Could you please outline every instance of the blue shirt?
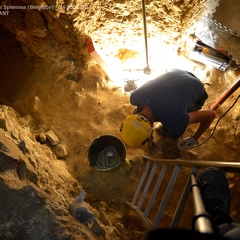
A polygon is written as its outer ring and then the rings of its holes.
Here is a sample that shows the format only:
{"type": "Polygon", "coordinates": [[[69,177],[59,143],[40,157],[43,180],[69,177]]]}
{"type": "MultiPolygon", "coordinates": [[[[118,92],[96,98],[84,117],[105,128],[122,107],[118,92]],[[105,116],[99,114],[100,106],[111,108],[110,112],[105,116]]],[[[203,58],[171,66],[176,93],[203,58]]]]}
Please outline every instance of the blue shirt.
{"type": "Polygon", "coordinates": [[[179,136],[183,134],[189,123],[189,116],[188,114],[195,105],[198,100],[202,97],[205,92],[202,82],[191,73],[182,70],[174,69],[146,83],[131,93],[130,100],[131,104],[140,108],[144,108],[145,106],[149,106],[156,121],[158,121],[162,123],[165,130],[173,133],[179,136]]]}

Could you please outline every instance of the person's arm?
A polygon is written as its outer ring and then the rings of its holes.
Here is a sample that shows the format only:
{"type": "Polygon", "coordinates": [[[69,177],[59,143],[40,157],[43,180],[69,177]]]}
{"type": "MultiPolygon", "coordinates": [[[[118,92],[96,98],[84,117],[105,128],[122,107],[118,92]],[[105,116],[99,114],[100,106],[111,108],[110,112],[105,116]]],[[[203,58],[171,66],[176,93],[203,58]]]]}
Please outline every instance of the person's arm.
{"type": "Polygon", "coordinates": [[[207,130],[213,121],[216,115],[216,112],[212,110],[203,110],[199,111],[196,111],[188,113],[190,119],[189,120],[189,124],[197,123],[201,123],[200,124],[197,130],[192,136],[194,138],[197,140],[198,140],[203,133],[207,130]]]}

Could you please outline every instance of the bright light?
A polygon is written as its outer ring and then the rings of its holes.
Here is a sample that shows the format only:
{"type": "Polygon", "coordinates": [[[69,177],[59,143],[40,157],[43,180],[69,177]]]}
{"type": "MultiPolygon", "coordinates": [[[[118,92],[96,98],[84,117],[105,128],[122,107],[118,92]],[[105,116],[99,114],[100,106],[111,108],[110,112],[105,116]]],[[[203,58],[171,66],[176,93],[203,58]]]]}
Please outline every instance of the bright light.
{"type": "MultiPolygon", "coordinates": [[[[148,63],[152,73],[148,75],[144,73],[144,69],[147,68],[144,36],[144,32],[142,28],[142,22],[131,23],[127,21],[119,23],[117,22],[111,22],[102,26],[91,33],[91,37],[97,44],[106,58],[107,66],[105,70],[113,82],[113,85],[122,87],[123,89],[127,81],[134,81],[138,88],[144,83],[171,69],[176,68],[189,71],[196,75],[199,79],[201,77],[206,78],[206,69],[200,65],[190,60],[186,57],[178,56],[178,43],[174,44],[165,44],[169,42],[173,43],[173,39],[177,39],[185,44],[191,51],[191,46],[187,43],[192,41],[189,36],[195,32],[196,28],[196,23],[192,22],[190,28],[185,30],[180,39],[179,32],[170,31],[168,33],[167,30],[161,31],[156,23],[152,22],[150,18],[147,25],[148,53],[148,63]],[[126,49],[138,53],[138,56],[134,55],[130,55],[123,59],[119,59],[118,52],[123,49],[126,49]]],[[[218,4],[219,0],[214,1],[208,1],[203,11],[199,17],[201,24],[200,31],[205,33],[207,29],[205,29],[209,19],[211,19],[212,14],[218,4]]]]}
{"type": "MultiPolygon", "coordinates": [[[[166,44],[160,41],[159,38],[153,37],[148,39],[148,61],[151,72],[150,74],[145,74],[144,70],[147,66],[144,40],[142,37],[131,39],[131,43],[135,44],[129,44],[127,49],[125,45],[121,47],[121,42],[117,40],[117,43],[111,44],[106,45],[105,41],[100,44],[95,44],[96,50],[101,57],[104,61],[104,64],[100,64],[107,74],[112,81],[112,86],[119,87],[126,91],[127,90],[123,87],[129,84],[134,83],[135,87],[138,87],[171,69],[176,68],[192,72],[196,64],[185,57],[178,56],[178,46],[171,44],[166,44]],[[136,58],[136,54],[130,55],[122,61],[118,57],[118,51],[122,49],[126,49],[135,53],[136,52],[138,53],[136,58]]],[[[205,73],[200,71],[200,75],[204,77],[205,73]]],[[[131,91],[131,89],[127,92],[131,91]]]]}

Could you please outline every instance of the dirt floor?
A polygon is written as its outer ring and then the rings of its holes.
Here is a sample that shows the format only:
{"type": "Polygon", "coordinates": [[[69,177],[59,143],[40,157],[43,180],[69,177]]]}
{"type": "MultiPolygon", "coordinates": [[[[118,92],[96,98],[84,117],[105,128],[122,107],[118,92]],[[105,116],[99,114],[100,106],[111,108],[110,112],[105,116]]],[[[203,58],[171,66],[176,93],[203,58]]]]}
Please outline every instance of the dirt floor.
{"type": "MultiPolygon", "coordinates": [[[[126,146],[126,160],[118,170],[107,172],[97,171],[90,167],[87,157],[88,149],[94,139],[108,133],[121,138],[120,128],[123,121],[135,108],[129,104],[129,93],[110,81],[107,75],[96,62],[92,59],[83,67],[81,62],[68,54],[67,50],[52,42],[48,49],[49,58],[40,58],[34,57],[30,59],[22,49],[15,36],[4,28],[0,26],[0,68],[1,76],[0,95],[0,104],[13,107],[22,116],[31,116],[32,121],[27,120],[21,124],[27,127],[37,136],[41,132],[45,132],[50,129],[54,131],[62,142],[67,145],[69,155],[59,160],[64,161],[70,174],[82,185],[87,194],[87,201],[94,208],[105,213],[113,225],[118,227],[124,239],[138,239],[145,230],[144,226],[139,219],[123,202],[131,201],[145,167],[146,161],[142,159],[143,154],[153,157],[169,159],[177,158],[195,161],[201,160],[238,162],[240,154],[239,107],[238,101],[234,106],[219,122],[213,136],[204,144],[190,151],[178,153],[175,143],[166,142],[160,135],[154,134],[156,145],[161,149],[155,148],[150,150],[146,146],[140,149],[133,149],[126,146]]],[[[149,38],[150,60],[150,66],[156,70],[152,73],[157,74],[172,68],[179,68],[191,71],[204,82],[209,97],[203,109],[209,108],[221,95],[227,89],[233,84],[239,74],[240,70],[219,71],[209,66],[189,60],[184,56],[177,58],[176,46],[170,44],[164,45],[162,38],[166,42],[167,27],[160,40],[155,38],[151,25],[149,31],[153,38],[149,38]],[[162,46],[169,51],[167,53],[162,51],[162,46]],[[161,65],[155,59],[160,59],[161,65]]],[[[141,19],[132,17],[130,24],[135,25],[135,30],[131,27],[129,31],[134,31],[133,35],[126,30],[113,32],[119,26],[113,25],[115,21],[110,21],[109,25],[92,31],[92,38],[100,47],[102,52],[113,62],[122,68],[138,68],[142,69],[145,65],[141,19]],[[107,40],[102,38],[103,32],[109,32],[107,40]],[[127,40],[126,35],[131,35],[131,39],[127,40]]],[[[238,209],[240,189],[238,174],[230,174],[229,179],[232,196],[232,217],[240,223],[240,215],[238,209]]],[[[210,128],[200,139],[200,144],[207,139],[221,115],[225,113],[239,95],[239,89],[217,110],[217,116],[210,128]]],[[[121,3],[116,6],[121,10],[121,15],[115,8],[110,8],[109,17],[124,15],[127,19],[135,5],[130,5],[127,11],[121,3]]],[[[190,213],[186,214],[179,226],[190,228],[193,211],[191,200],[187,209],[190,213]]],[[[169,23],[169,29],[173,29],[179,24],[180,18],[179,8],[174,10],[175,16],[169,23]]],[[[178,187],[182,188],[188,171],[183,170],[183,177],[178,180],[178,187]]],[[[152,3],[152,17],[158,18],[158,8],[152,3]]],[[[166,223],[176,205],[174,200],[166,216],[166,223]]],[[[190,126],[184,136],[190,136],[197,126],[190,126]]],[[[170,5],[165,4],[166,12],[170,5]]],[[[239,47],[231,50],[232,51],[239,51],[239,47]]],[[[124,81],[120,84],[124,87],[124,81]]],[[[166,22],[171,20],[166,18],[166,22]]],[[[178,34],[177,29],[174,33],[178,34]]]]}

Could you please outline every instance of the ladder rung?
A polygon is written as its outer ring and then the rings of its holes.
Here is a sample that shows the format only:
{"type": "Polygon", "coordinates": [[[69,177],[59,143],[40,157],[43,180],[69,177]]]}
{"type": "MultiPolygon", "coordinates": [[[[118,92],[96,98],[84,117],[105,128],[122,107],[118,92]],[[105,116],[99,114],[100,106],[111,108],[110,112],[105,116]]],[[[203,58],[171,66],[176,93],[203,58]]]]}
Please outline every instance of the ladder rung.
{"type": "Polygon", "coordinates": [[[146,184],[141,198],[138,205],[137,206],[138,209],[140,210],[144,201],[148,191],[153,178],[155,174],[156,170],[158,166],[158,163],[154,163],[150,174],[148,180],[146,184]]]}
{"type": "MultiPolygon", "coordinates": [[[[206,161],[198,161],[175,159],[155,159],[148,156],[143,156],[144,159],[148,160],[134,196],[132,202],[126,202],[128,206],[129,206],[136,212],[148,229],[157,228],[159,225],[167,204],[180,171],[182,167],[186,167],[192,170],[192,172],[196,175],[199,169],[210,167],[215,167],[223,169],[227,172],[240,172],[240,162],[228,162],[206,161]],[[170,179],[168,179],[168,184],[162,199],[158,207],[158,210],[155,216],[153,224],[151,221],[148,217],[149,217],[151,210],[156,204],[154,205],[156,196],[159,192],[160,187],[163,181],[166,171],[169,166],[175,166],[170,179]],[[145,200],[147,205],[144,211],[141,209],[145,200]],[[157,169],[160,164],[162,164],[161,171],[157,171],[157,169]],[[156,176],[156,183],[152,183],[156,176]],[[154,186],[153,190],[149,187],[152,185],[154,186]],[[135,204],[139,198],[140,199],[138,204],[135,204]],[[140,196],[140,192],[142,194],[140,198],[140,196]],[[145,181],[146,183],[144,187],[145,181]]],[[[190,173],[188,179],[186,179],[186,183],[177,206],[176,210],[173,216],[171,221],[170,228],[176,228],[179,222],[188,198],[190,192],[191,184],[190,173]]]]}
{"type": "Polygon", "coordinates": [[[148,204],[144,213],[144,217],[147,218],[149,214],[154,201],[157,194],[160,186],[162,182],[164,176],[167,168],[167,164],[163,164],[162,169],[161,167],[161,171],[159,175],[156,183],[152,193],[149,201],[148,204]]]}
{"type": "Polygon", "coordinates": [[[140,181],[134,196],[132,202],[131,202],[133,206],[135,204],[139,194],[144,181],[148,172],[151,162],[149,160],[146,165],[140,181]]]}
{"type": "Polygon", "coordinates": [[[160,220],[164,211],[169,198],[176,180],[181,167],[178,165],[176,165],[174,169],[170,180],[166,190],[164,196],[160,205],[154,221],[153,224],[153,228],[154,228],[158,227],[160,220]]]}

